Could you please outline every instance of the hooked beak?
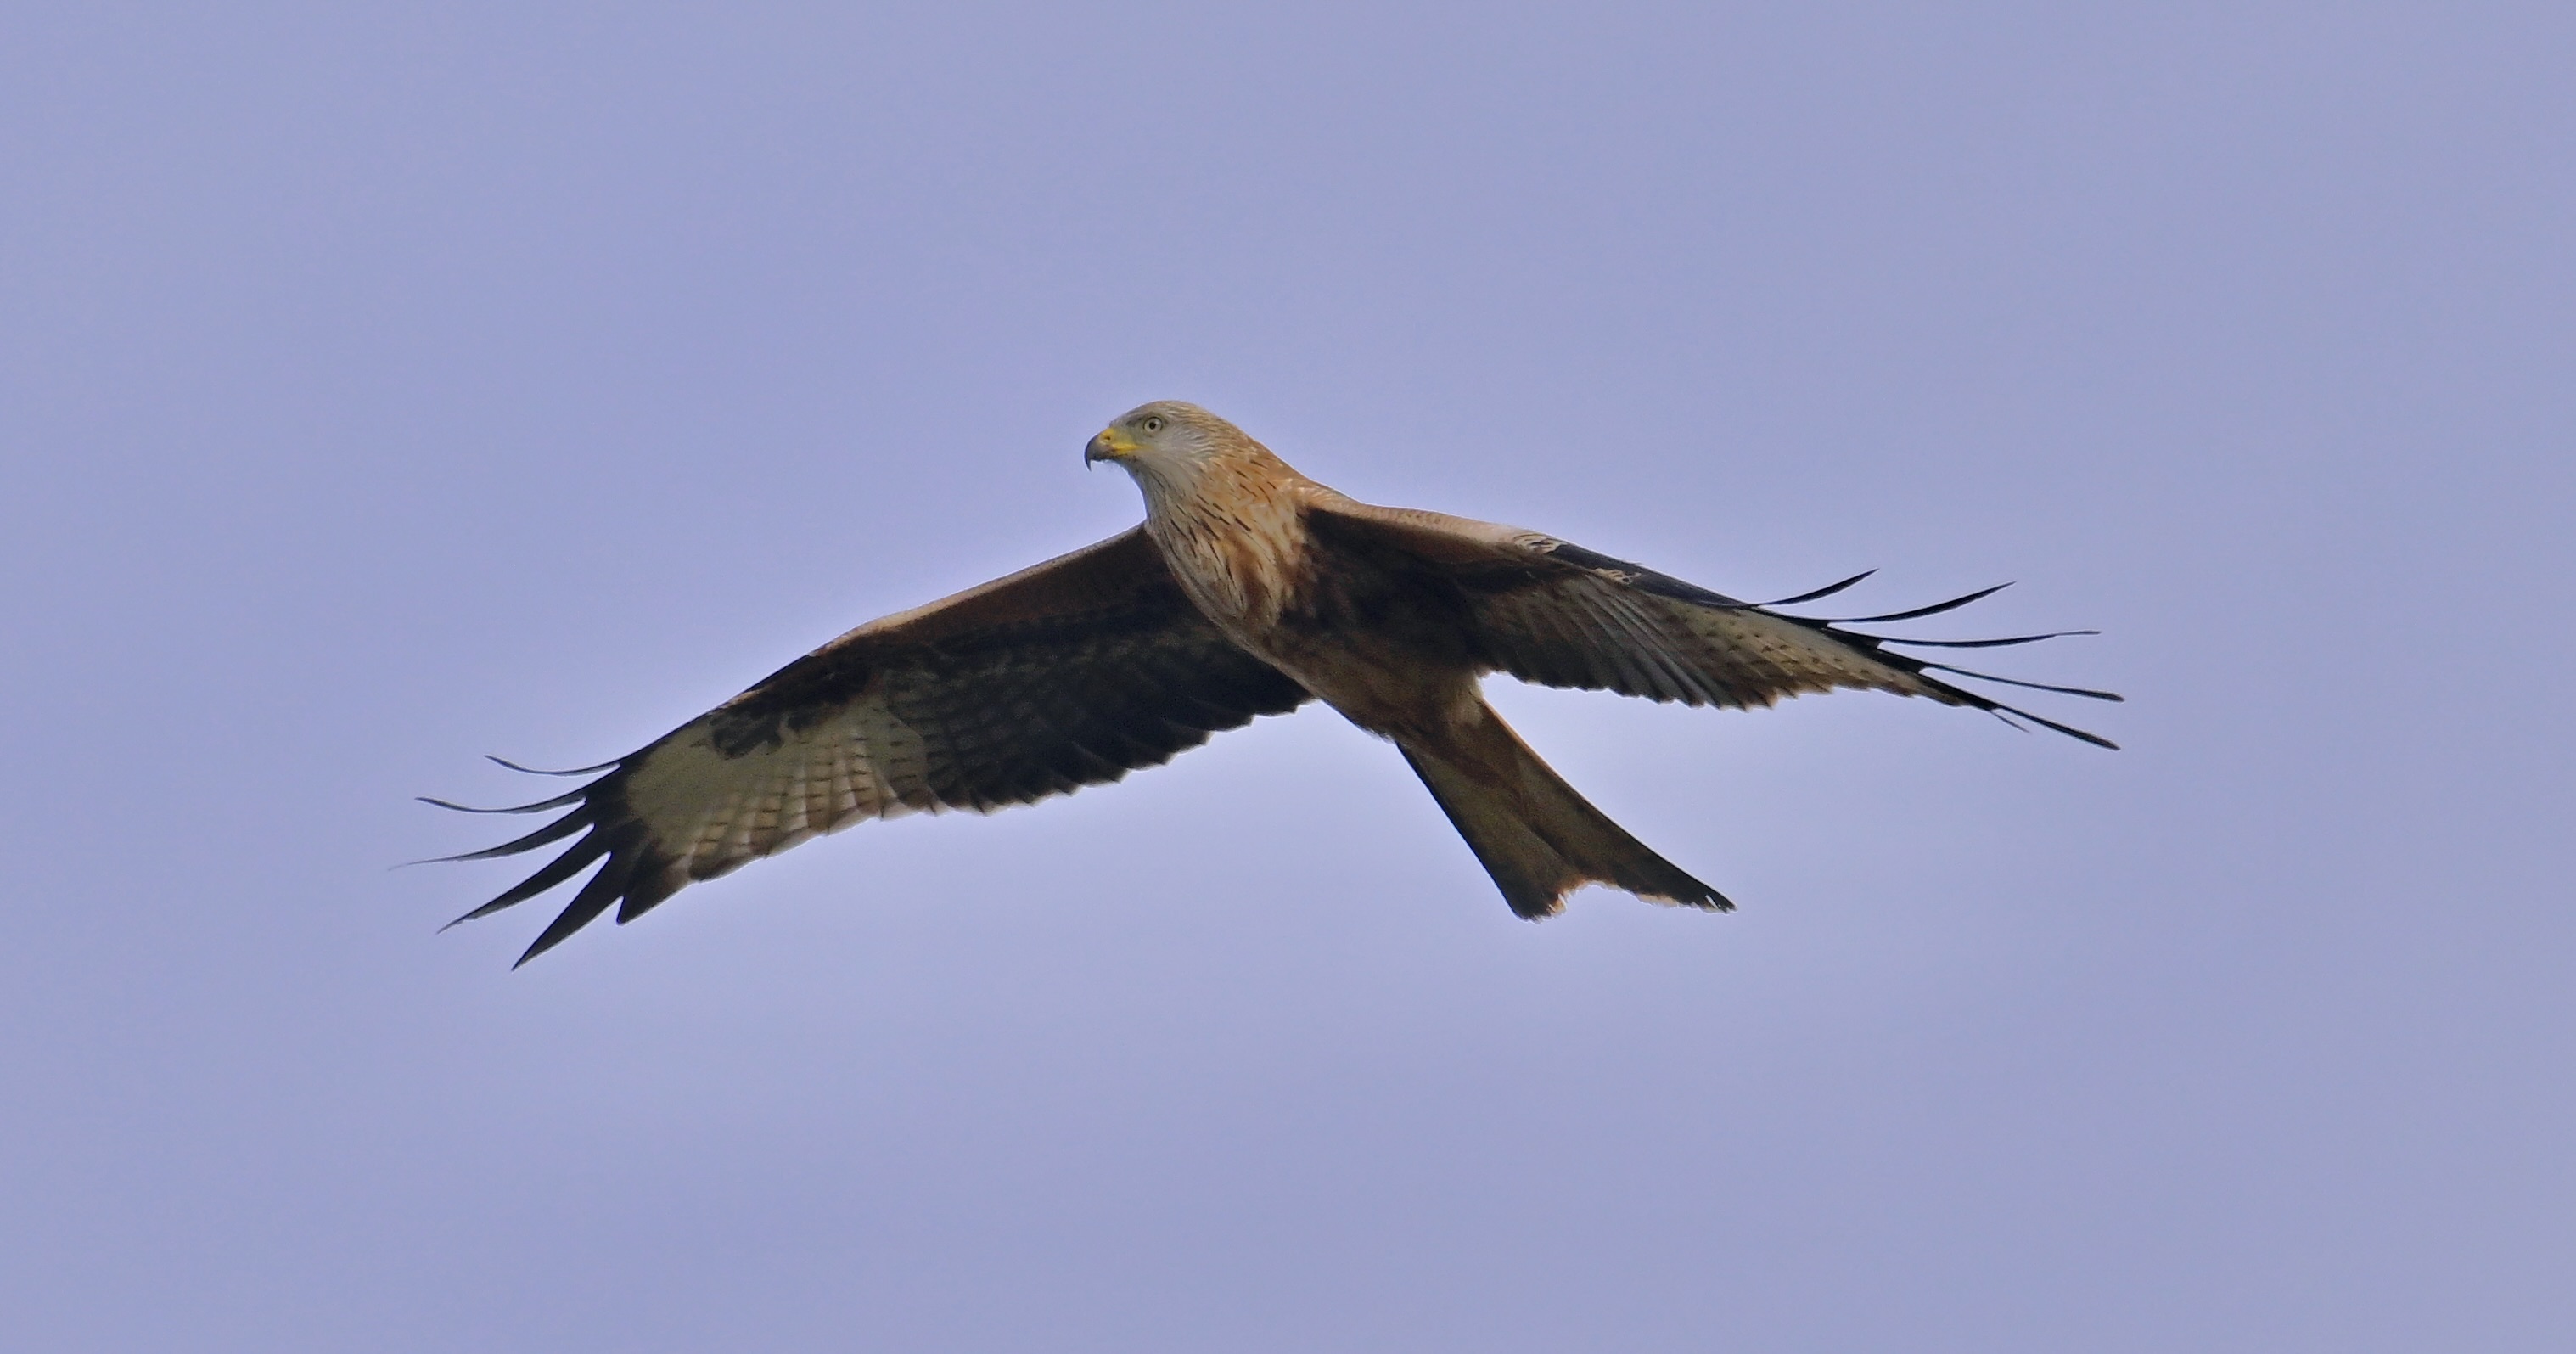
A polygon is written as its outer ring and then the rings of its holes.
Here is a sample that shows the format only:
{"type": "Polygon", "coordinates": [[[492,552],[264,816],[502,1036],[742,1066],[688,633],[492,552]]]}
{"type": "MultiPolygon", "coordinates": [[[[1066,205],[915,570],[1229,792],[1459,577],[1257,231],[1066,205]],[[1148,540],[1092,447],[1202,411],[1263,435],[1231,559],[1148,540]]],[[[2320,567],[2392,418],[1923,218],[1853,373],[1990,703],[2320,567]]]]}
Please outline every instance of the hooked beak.
{"type": "Polygon", "coordinates": [[[1099,462],[1119,460],[1139,450],[1138,445],[1114,427],[1105,429],[1090,440],[1083,456],[1086,467],[1099,462]]]}

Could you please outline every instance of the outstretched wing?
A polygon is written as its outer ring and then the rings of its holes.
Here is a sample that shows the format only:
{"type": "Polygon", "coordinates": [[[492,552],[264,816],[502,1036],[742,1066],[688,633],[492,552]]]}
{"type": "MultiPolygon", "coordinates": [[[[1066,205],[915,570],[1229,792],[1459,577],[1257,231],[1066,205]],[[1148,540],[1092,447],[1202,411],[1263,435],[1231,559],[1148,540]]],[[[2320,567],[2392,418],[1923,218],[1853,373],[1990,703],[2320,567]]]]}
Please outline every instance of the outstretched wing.
{"type": "Polygon", "coordinates": [[[593,769],[608,772],[569,794],[507,811],[571,810],[533,834],[459,860],[523,853],[583,833],[546,867],[458,921],[494,913],[560,885],[596,861],[606,861],[518,961],[524,963],[616,905],[623,924],[687,886],[861,820],[952,808],[985,812],[1119,779],[1266,714],[1287,713],[1309,697],[1295,681],[1227,641],[1184,597],[1140,528],[963,593],[853,630],[634,754],[593,769]]]}
{"type": "Polygon", "coordinates": [[[2047,635],[1946,642],[1905,640],[1844,629],[1845,624],[1901,621],[1946,612],[1992,593],[1992,588],[1934,605],[1882,616],[1829,620],[1786,615],[1770,608],[1812,601],[1849,587],[1866,574],[1780,603],[1749,604],[1537,532],[1423,511],[1377,507],[1334,496],[1308,505],[1309,534],[1320,544],[1370,561],[1374,572],[1446,595],[1445,613],[1458,617],[1466,647],[1485,668],[1543,685],[1611,691],[1692,705],[1767,706],[1785,697],[1843,687],[1877,689],[2020,718],[2099,746],[2116,746],[2097,735],[2029,713],[1945,680],[1938,673],[2115,702],[2114,693],[2037,684],[1972,672],[1889,650],[1889,644],[1955,648],[1999,647],[2056,637],[2047,635]]]}

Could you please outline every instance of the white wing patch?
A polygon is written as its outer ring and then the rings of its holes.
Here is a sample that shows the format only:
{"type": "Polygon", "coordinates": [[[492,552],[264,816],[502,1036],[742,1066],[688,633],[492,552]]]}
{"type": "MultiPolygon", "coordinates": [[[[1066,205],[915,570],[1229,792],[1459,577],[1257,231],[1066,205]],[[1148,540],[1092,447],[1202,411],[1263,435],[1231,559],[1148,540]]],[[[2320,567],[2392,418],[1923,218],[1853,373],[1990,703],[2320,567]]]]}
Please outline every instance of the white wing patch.
{"type": "Polygon", "coordinates": [[[922,737],[870,695],[807,727],[784,733],[779,742],[729,758],[714,750],[710,718],[697,720],[652,750],[634,766],[625,791],[627,810],[646,825],[658,851],[667,855],[671,884],[710,879],[813,838],[867,820],[944,809],[925,776],[927,763],[922,737]]]}

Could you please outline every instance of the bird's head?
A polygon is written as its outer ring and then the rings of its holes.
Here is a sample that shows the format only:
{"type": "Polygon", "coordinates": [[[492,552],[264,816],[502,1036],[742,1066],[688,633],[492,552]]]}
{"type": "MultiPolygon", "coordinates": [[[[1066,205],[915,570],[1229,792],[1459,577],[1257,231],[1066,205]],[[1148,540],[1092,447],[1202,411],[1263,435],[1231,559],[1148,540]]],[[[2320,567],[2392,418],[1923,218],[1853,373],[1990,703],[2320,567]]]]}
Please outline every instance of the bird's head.
{"type": "Polygon", "coordinates": [[[1140,406],[1117,419],[1090,440],[1083,455],[1086,465],[1105,461],[1118,463],[1140,478],[1188,471],[1228,448],[1250,442],[1234,425],[1198,406],[1180,401],[1157,401],[1140,406]]]}

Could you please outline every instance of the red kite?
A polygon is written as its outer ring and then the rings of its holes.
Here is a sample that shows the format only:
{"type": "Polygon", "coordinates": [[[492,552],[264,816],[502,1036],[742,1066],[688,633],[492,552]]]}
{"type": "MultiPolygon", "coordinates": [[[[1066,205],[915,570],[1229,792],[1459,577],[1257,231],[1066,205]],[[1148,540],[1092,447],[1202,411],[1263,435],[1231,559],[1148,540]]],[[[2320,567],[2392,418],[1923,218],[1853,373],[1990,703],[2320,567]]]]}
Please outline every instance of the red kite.
{"type": "Polygon", "coordinates": [[[954,596],[858,627],[631,755],[573,774],[606,773],[564,795],[498,812],[570,811],[529,836],[455,860],[515,855],[583,834],[542,870],[458,920],[484,916],[536,896],[604,861],[518,961],[523,964],[615,906],[624,924],[688,886],[862,820],[956,808],[985,812],[1119,779],[1253,720],[1318,699],[1397,746],[1520,917],[1547,917],[1575,887],[1595,882],[1665,902],[1726,911],[1731,902],[1631,837],[1545,765],[1480,697],[1483,674],[1697,705],[1750,707],[1839,686],[1880,690],[2022,719],[2106,748],[2109,741],[1966,690],[1935,673],[2114,701],[2116,694],[1995,678],[1890,651],[1888,646],[1998,647],[2056,636],[1942,642],[1895,639],[1841,628],[1946,613],[1996,589],[1893,614],[1825,621],[1775,611],[1840,592],[1867,574],[1776,603],[1748,604],[1536,532],[1431,513],[1364,505],[1303,476],[1231,424],[1191,404],[1158,401],[1131,412],[1089,441],[1084,460],[1121,465],[1144,491],[1146,521],[1120,535],[954,596]]]}

